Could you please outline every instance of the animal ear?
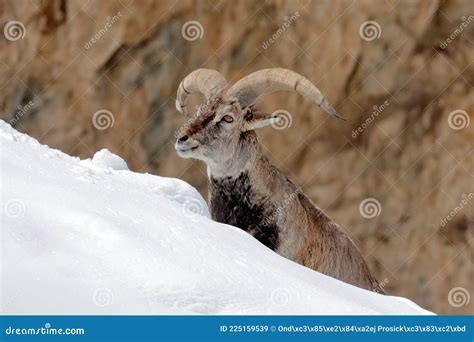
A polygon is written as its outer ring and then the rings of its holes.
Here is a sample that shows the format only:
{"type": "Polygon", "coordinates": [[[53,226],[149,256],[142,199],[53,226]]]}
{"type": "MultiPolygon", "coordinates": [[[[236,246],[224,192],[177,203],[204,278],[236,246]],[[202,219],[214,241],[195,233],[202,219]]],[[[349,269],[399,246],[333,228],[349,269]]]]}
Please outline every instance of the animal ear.
{"type": "Polygon", "coordinates": [[[278,116],[273,116],[270,114],[258,111],[251,111],[246,114],[244,119],[244,123],[242,131],[247,131],[254,130],[260,128],[277,123],[282,119],[278,116]]]}

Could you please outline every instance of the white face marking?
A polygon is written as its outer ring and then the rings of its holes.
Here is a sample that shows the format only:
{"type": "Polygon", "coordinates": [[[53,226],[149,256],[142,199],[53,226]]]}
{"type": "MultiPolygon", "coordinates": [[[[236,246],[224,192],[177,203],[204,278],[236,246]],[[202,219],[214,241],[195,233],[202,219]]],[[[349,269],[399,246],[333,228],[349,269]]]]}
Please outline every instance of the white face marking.
{"type": "MultiPolygon", "coordinates": [[[[250,157],[249,146],[241,145],[242,134],[247,131],[247,120],[246,116],[248,109],[242,110],[237,102],[219,99],[219,104],[209,101],[199,106],[198,111],[202,115],[197,115],[194,120],[195,126],[191,123],[187,126],[182,127],[183,134],[191,134],[182,137],[185,139],[176,141],[175,148],[181,158],[192,158],[200,160],[206,163],[208,167],[208,175],[214,178],[231,177],[236,177],[249,168],[248,162],[250,157]],[[199,125],[200,121],[206,120],[207,115],[214,115],[210,123],[199,125]],[[232,117],[223,119],[228,116],[232,117]]],[[[265,126],[278,119],[272,118],[266,121],[264,116],[259,116],[255,118],[255,128],[265,126]]]]}

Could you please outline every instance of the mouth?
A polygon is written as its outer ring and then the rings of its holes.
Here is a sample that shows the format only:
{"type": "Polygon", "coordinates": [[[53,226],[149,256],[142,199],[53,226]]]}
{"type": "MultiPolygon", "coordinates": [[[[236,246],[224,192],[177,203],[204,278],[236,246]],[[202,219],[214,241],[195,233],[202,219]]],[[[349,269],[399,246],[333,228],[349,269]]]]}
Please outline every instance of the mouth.
{"type": "Polygon", "coordinates": [[[193,146],[183,146],[176,144],[175,146],[176,152],[177,150],[178,155],[183,156],[188,156],[195,150],[199,147],[199,145],[193,146]]]}
{"type": "Polygon", "coordinates": [[[195,147],[177,147],[177,151],[180,152],[185,152],[194,150],[198,148],[198,146],[193,146],[195,147]]]}

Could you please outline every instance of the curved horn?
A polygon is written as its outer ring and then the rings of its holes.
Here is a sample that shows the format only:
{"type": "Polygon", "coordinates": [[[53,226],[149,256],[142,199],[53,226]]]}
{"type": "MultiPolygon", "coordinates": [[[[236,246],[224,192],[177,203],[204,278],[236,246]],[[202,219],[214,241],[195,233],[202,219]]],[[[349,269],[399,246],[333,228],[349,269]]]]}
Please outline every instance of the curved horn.
{"type": "Polygon", "coordinates": [[[186,101],[189,94],[197,92],[204,94],[207,99],[215,95],[227,85],[226,79],[217,71],[210,69],[197,69],[186,76],[180,84],[177,91],[176,106],[177,110],[184,115],[189,116],[186,110],[186,101]]]}
{"type": "Polygon", "coordinates": [[[266,69],[257,71],[241,79],[232,86],[226,94],[235,97],[239,100],[241,107],[244,108],[252,104],[261,96],[268,93],[281,90],[290,91],[295,91],[304,97],[309,101],[317,104],[329,114],[345,121],[337,112],[313,83],[301,75],[290,70],[278,68],[266,69]]]}

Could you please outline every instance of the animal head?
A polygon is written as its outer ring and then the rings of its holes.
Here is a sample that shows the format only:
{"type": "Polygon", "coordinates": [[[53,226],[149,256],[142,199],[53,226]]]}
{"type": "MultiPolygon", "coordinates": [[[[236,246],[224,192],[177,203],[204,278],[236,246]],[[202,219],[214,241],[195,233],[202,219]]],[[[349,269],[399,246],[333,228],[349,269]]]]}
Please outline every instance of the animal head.
{"type": "Polygon", "coordinates": [[[294,91],[300,94],[308,100],[318,105],[331,115],[343,120],[315,86],[308,80],[302,76],[289,70],[276,68],[257,71],[247,76],[230,86],[222,75],[215,70],[205,69],[198,69],[186,76],[180,84],[177,93],[176,106],[177,110],[189,118],[188,122],[180,129],[175,146],[179,155],[184,158],[193,158],[202,160],[209,165],[224,163],[226,159],[235,157],[236,151],[241,148],[240,143],[242,135],[247,132],[276,123],[284,119],[278,115],[272,115],[255,110],[252,105],[261,96],[278,90],[294,91]],[[206,102],[200,105],[194,116],[190,117],[186,109],[186,101],[189,94],[199,92],[205,96],[206,102]]]}

